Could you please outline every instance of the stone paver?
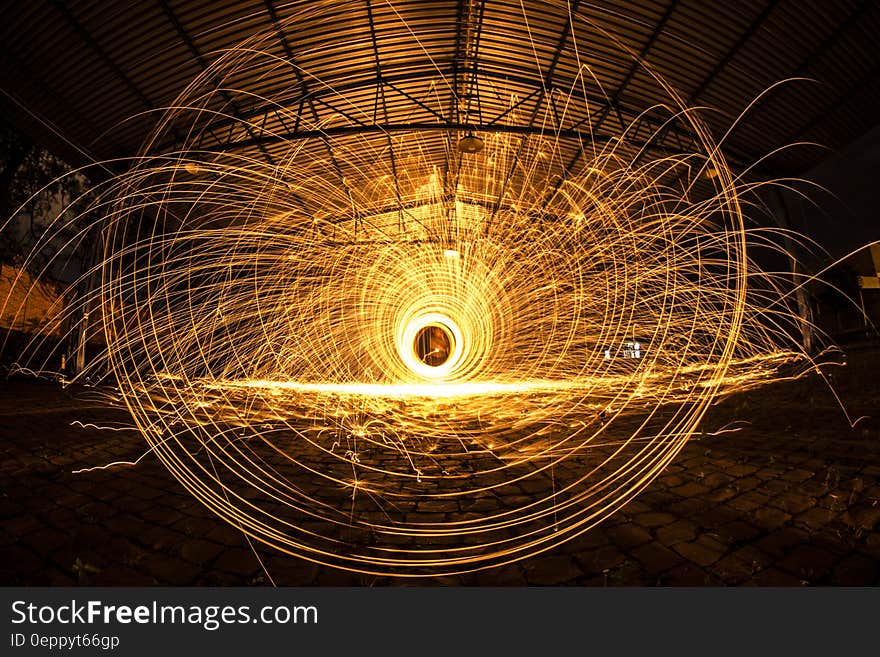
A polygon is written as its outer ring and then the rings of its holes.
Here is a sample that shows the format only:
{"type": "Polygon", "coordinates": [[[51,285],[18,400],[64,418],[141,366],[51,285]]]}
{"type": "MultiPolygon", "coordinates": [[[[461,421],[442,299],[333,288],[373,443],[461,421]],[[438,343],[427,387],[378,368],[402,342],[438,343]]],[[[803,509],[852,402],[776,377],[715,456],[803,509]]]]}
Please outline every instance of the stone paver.
{"type": "MultiPolygon", "coordinates": [[[[144,449],[133,432],[107,432],[71,423],[105,425],[126,420],[121,412],[100,408],[72,391],[41,382],[13,379],[0,386],[0,584],[7,585],[379,585],[662,585],[855,586],[880,584],[880,420],[872,387],[880,361],[880,349],[874,347],[834,374],[851,417],[867,416],[852,429],[819,377],[806,377],[724,399],[705,418],[706,435],[686,445],[669,468],[641,494],[603,524],[539,556],[494,568],[452,576],[404,579],[347,573],[291,557],[247,541],[240,530],[218,519],[185,491],[154,458],[144,459],[137,467],[108,469],[73,475],[73,468],[130,458],[144,449]],[[750,422],[738,432],[710,435],[735,420],[750,422]]],[[[546,496],[550,478],[535,476],[493,490],[485,497],[463,501],[425,498],[401,511],[412,521],[429,523],[480,518],[483,514],[546,496]]],[[[555,483],[578,472],[570,465],[558,469],[555,483]]],[[[379,509],[363,509],[364,518],[382,518],[379,509]]]]}

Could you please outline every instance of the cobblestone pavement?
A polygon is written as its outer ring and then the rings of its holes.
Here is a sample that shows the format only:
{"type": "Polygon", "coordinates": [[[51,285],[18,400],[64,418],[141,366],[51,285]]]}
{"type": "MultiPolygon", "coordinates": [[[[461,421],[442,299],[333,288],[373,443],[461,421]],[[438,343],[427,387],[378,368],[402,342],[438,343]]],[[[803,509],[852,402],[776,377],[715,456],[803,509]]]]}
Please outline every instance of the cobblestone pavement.
{"type": "Polygon", "coordinates": [[[514,564],[463,575],[407,580],[352,574],[302,561],[255,545],[256,553],[239,531],[217,519],[179,485],[153,456],[132,468],[115,468],[74,475],[73,468],[131,459],[145,449],[135,433],[99,431],[87,424],[125,421],[120,411],[106,410],[49,383],[15,380],[0,387],[0,585],[257,585],[270,583],[266,570],[277,585],[368,585],[415,584],[620,586],[625,585],[868,585],[880,583],[880,407],[877,380],[880,349],[854,349],[846,367],[832,369],[834,386],[854,421],[862,415],[852,428],[830,390],[817,375],[732,396],[713,408],[705,421],[706,437],[691,441],[657,480],[604,524],[554,550],[514,564]],[[707,436],[736,419],[750,422],[741,431],[707,436]]]}

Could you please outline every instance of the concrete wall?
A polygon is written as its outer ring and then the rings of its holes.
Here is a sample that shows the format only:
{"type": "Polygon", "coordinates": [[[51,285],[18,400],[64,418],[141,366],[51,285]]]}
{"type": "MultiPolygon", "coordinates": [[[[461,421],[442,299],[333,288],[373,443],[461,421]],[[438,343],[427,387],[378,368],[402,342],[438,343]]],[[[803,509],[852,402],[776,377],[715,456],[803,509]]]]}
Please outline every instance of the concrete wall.
{"type": "Polygon", "coordinates": [[[809,274],[819,271],[838,261],[843,261],[823,278],[843,288],[854,302],[848,307],[823,286],[811,286],[811,293],[817,304],[818,323],[831,334],[856,333],[875,334],[880,322],[880,290],[858,290],[856,275],[876,276],[877,272],[870,245],[880,242],[880,125],[845,148],[833,154],[801,177],[820,186],[822,190],[806,185],[798,186],[810,199],[806,200],[791,191],[781,194],[782,207],[775,203],[774,213],[781,212],[783,222],[787,221],[790,227],[817,241],[829,254],[816,258],[804,257],[804,265],[809,274]],[[862,308],[868,320],[868,327],[861,313],[862,308]]]}
{"type": "Polygon", "coordinates": [[[61,292],[61,286],[45,281],[36,281],[29,273],[7,264],[3,264],[0,270],[0,328],[34,334],[58,336],[62,335],[62,318],[64,310],[64,299],[61,292]]]}
{"type": "MultiPolygon", "coordinates": [[[[836,259],[870,243],[880,241],[880,125],[840,151],[832,154],[819,165],[801,177],[823,186],[827,192],[805,187],[801,187],[816,205],[809,203],[791,193],[785,193],[786,206],[794,228],[814,238],[836,259]]],[[[870,264],[870,255],[864,253],[863,262],[870,264]]]]}

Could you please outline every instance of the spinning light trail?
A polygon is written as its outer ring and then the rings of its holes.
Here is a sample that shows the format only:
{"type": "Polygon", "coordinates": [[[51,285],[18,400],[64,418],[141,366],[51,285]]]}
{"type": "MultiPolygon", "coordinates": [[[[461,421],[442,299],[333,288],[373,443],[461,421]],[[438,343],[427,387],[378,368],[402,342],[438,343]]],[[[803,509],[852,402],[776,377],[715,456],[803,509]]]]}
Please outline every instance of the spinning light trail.
{"type": "MultiPolygon", "coordinates": [[[[502,81],[472,78],[468,92],[506,106],[504,123],[487,128],[466,110],[459,127],[377,128],[382,118],[274,52],[275,33],[256,36],[221,57],[180,95],[131,169],[101,184],[88,231],[101,233],[99,264],[84,277],[97,282],[70,314],[88,309],[108,348],[85,374],[108,381],[153,452],[197,499],[254,539],[299,557],[356,571],[405,575],[460,572],[517,560],[558,545],[595,526],[635,496],[674,458],[717,396],[773,380],[793,364],[810,365],[786,335],[796,324],[779,280],[754,266],[750,248],[774,248],[775,233],[748,229],[743,213],[753,188],[733,174],[702,121],[661,79],[655,85],[665,96],[665,119],[646,132],[643,114],[612,136],[591,133],[592,99],[605,97],[587,65],[533,117],[502,81]],[[330,95],[339,111],[320,121],[286,93],[264,95],[261,82],[276,77],[302,80],[330,95]],[[690,136],[689,147],[678,152],[649,142],[672,131],[690,136]],[[584,166],[565,166],[574,151],[584,166]],[[578,135],[567,127],[586,116],[578,135]],[[230,137],[211,142],[222,128],[230,137]],[[282,126],[302,126],[293,136],[282,126]]],[[[439,75],[419,105],[441,110],[454,82],[439,75]]]]}

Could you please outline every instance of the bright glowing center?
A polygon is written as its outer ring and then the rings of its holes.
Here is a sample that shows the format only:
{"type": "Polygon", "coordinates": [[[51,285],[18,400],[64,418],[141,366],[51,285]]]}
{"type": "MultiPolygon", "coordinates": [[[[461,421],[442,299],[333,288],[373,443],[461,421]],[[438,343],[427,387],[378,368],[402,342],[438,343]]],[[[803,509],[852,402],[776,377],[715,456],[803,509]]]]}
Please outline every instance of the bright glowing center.
{"type": "Polygon", "coordinates": [[[434,367],[439,367],[449,360],[454,346],[454,338],[447,327],[437,324],[433,324],[422,328],[417,332],[413,347],[418,358],[427,365],[434,367]]]}
{"type": "Polygon", "coordinates": [[[464,337],[458,325],[443,313],[430,312],[415,318],[406,325],[398,339],[398,352],[408,369],[425,378],[434,380],[448,378],[461,362],[464,351],[464,337]]]}

